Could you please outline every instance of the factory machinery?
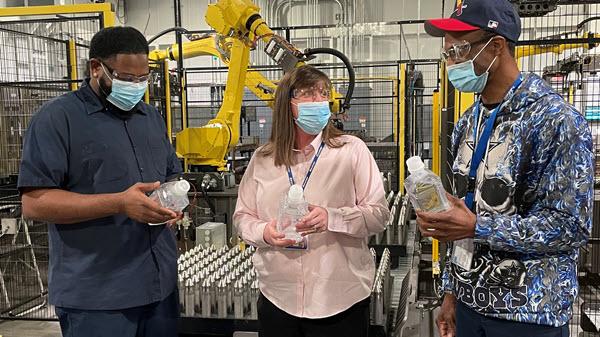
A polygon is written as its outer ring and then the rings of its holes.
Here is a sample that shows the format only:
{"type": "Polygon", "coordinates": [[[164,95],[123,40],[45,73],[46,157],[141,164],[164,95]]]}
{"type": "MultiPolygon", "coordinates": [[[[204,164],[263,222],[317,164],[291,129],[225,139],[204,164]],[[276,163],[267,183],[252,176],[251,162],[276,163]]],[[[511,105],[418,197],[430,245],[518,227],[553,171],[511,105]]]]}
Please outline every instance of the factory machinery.
{"type": "MultiPolygon", "coordinates": [[[[330,102],[333,113],[342,113],[349,108],[355,74],[347,59],[337,51],[323,48],[300,51],[283,38],[274,34],[259,13],[259,8],[247,0],[222,0],[208,6],[206,21],[217,33],[198,36],[188,35],[189,42],[174,45],[164,50],[153,50],[148,57],[154,65],[171,60],[208,55],[218,57],[229,69],[223,102],[217,115],[204,127],[188,128],[184,122],[183,130],[176,135],[174,145],[186,168],[185,178],[194,183],[195,190],[191,195],[191,204],[177,230],[180,257],[178,263],[181,316],[179,333],[187,336],[210,335],[230,336],[242,331],[254,332],[258,329],[256,304],[258,285],[252,259],[255,248],[241,243],[231,225],[237,197],[237,189],[229,171],[227,157],[235,149],[239,139],[241,105],[245,88],[262,100],[271,103],[277,84],[263,76],[258,70],[249,68],[250,51],[256,48],[259,41],[265,42],[264,51],[284,72],[310,61],[317,53],[328,53],[340,58],[348,70],[350,85],[345,95],[333,91],[330,102]]],[[[371,295],[371,336],[434,336],[433,310],[440,302],[436,291],[440,268],[437,247],[419,237],[410,205],[404,197],[391,191],[392,179],[400,180],[395,170],[394,176],[387,172],[383,178],[391,215],[384,232],[370,238],[369,243],[377,268],[371,295]]],[[[600,56],[576,54],[545,70],[546,79],[554,84],[596,125],[600,119],[600,80],[597,75],[600,68],[600,56]],[[571,80],[572,73],[579,74],[577,80],[571,80]]],[[[35,294],[16,299],[9,297],[11,290],[0,273],[0,302],[9,314],[17,316],[27,312],[12,310],[22,303],[32,303],[31,308],[45,307],[46,303],[32,302],[31,298],[44,298],[46,288],[44,270],[40,271],[35,261],[42,249],[33,250],[28,230],[37,236],[45,232],[44,228],[37,229],[21,221],[18,212],[4,211],[0,237],[2,244],[24,236],[21,252],[25,254],[15,266],[21,268],[25,259],[34,267],[27,274],[35,294]]],[[[600,226],[595,226],[592,235],[592,249],[583,252],[581,270],[591,276],[583,281],[580,306],[584,323],[593,332],[593,311],[600,307],[597,275],[600,267],[600,250],[598,246],[600,226]]],[[[581,23],[572,42],[564,44],[548,42],[517,47],[517,59],[550,52],[558,54],[571,49],[590,49],[595,46],[600,35],[583,32],[581,23]]],[[[553,11],[562,1],[513,0],[523,16],[538,16],[553,11]]],[[[600,193],[595,193],[594,218],[600,217],[600,193]]],[[[170,107],[167,107],[168,134],[172,137],[170,107]]],[[[18,200],[10,200],[11,209],[18,208],[18,200]]],[[[8,196],[15,196],[14,182],[10,182],[11,190],[8,196]]],[[[592,128],[597,139],[600,127],[592,128]]]]}
{"type": "MultiPolygon", "coordinates": [[[[225,224],[207,223],[196,228],[196,242],[194,247],[181,254],[178,260],[180,307],[181,311],[180,334],[188,336],[199,336],[209,334],[228,336],[241,332],[256,332],[258,328],[257,315],[257,301],[259,293],[257,275],[252,262],[252,255],[256,249],[243,243],[231,246],[227,245],[225,224]]],[[[413,255],[420,253],[415,248],[415,223],[410,221],[410,205],[407,198],[390,191],[387,195],[391,216],[385,227],[385,231],[370,238],[370,250],[377,267],[371,294],[371,333],[375,336],[400,336],[403,328],[407,321],[409,305],[416,301],[415,290],[418,286],[415,278],[411,276],[420,258],[413,255]]]]}
{"type": "MultiPolygon", "coordinates": [[[[592,134],[594,144],[598,144],[600,133],[600,55],[592,53],[581,54],[576,52],[566,58],[557,61],[556,64],[545,67],[543,73],[545,80],[549,83],[583,114],[588,121],[592,134]]],[[[575,310],[579,310],[581,317],[580,326],[584,331],[594,333],[600,332],[600,227],[597,219],[600,219],[600,148],[594,146],[594,152],[596,165],[594,179],[594,197],[593,218],[594,224],[590,237],[588,246],[581,250],[579,264],[580,302],[575,310]]]]}
{"type": "MultiPolygon", "coordinates": [[[[343,113],[349,108],[355,81],[355,74],[349,59],[342,53],[332,48],[317,48],[300,51],[284,38],[276,35],[262,18],[256,5],[248,0],[222,0],[208,6],[205,18],[206,22],[217,33],[200,36],[190,36],[190,42],[176,44],[164,50],[154,50],[148,55],[152,65],[168,59],[180,61],[184,58],[203,56],[216,56],[229,67],[223,101],[217,116],[202,127],[185,127],[176,136],[176,151],[184,160],[185,172],[227,172],[227,155],[239,143],[240,121],[244,91],[246,87],[260,99],[272,105],[276,84],[262,76],[261,72],[249,70],[250,51],[256,48],[259,41],[266,43],[264,51],[285,73],[315,58],[316,54],[328,54],[339,58],[347,68],[349,76],[349,86],[344,98],[333,90],[330,98],[331,108],[334,113],[343,113]]],[[[166,30],[149,40],[150,42],[171,31],[186,31],[179,27],[166,30]]],[[[219,180],[224,175],[212,175],[212,179],[219,180]]],[[[167,124],[171,122],[168,115],[167,124]]],[[[217,183],[219,187],[225,185],[217,183]]]]}
{"type": "MultiPolygon", "coordinates": [[[[193,182],[196,187],[190,207],[178,229],[180,238],[179,281],[181,316],[179,334],[197,336],[211,334],[229,336],[241,331],[256,332],[258,328],[256,302],[259,294],[257,276],[252,264],[253,247],[246,247],[229,225],[234,211],[237,192],[234,180],[228,182],[225,155],[237,144],[241,103],[245,87],[266,103],[272,100],[276,86],[257,71],[248,71],[248,53],[259,38],[266,41],[265,51],[285,72],[308,61],[314,54],[324,52],[340,58],[348,68],[350,85],[343,100],[340,94],[333,92],[330,101],[333,113],[342,113],[348,109],[354,80],[354,72],[348,60],[338,51],[323,49],[299,51],[283,39],[272,34],[258,14],[258,10],[249,1],[220,1],[208,8],[206,21],[218,34],[191,38],[190,42],[172,46],[166,50],[152,51],[149,58],[155,62],[169,58],[175,60],[181,55],[187,57],[210,55],[219,57],[229,68],[223,103],[216,117],[202,128],[186,128],[176,136],[176,151],[184,160],[186,171],[185,178],[193,182]],[[198,196],[203,196],[209,207],[200,207],[198,196]]],[[[381,176],[388,193],[387,198],[392,215],[382,234],[370,238],[371,251],[377,267],[371,298],[371,330],[376,337],[397,335],[406,318],[410,284],[408,275],[413,267],[414,223],[410,230],[408,202],[392,191],[392,174],[388,173],[381,176]]]]}

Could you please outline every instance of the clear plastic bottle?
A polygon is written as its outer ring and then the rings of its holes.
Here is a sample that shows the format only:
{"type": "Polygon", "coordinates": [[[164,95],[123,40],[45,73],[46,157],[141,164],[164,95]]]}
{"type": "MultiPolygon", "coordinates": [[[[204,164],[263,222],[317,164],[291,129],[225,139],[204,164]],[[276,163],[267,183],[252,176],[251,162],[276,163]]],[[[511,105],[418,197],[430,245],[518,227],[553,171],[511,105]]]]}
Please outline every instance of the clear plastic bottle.
{"type": "Polygon", "coordinates": [[[298,185],[292,185],[289,190],[288,193],[281,204],[277,226],[277,230],[285,235],[285,239],[290,239],[298,242],[302,241],[302,236],[297,232],[295,227],[299,220],[307,214],[308,214],[308,204],[304,198],[304,193],[302,187],[298,185]]]}
{"type": "MultiPolygon", "coordinates": [[[[150,198],[158,202],[161,206],[177,212],[179,212],[189,205],[189,199],[187,195],[190,188],[189,182],[185,180],[180,180],[178,181],[167,182],[160,185],[150,196],[150,198]]],[[[160,225],[158,224],[149,224],[152,225],[160,225]]]]}
{"type": "Polygon", "coordinates": [[[422,160],[419,156],[415,156],[408,159],[406,162],[410,175],[405,181],[405,187],[414,208],[428,212],[439,212],[451,208],[447,199],[445,190],[439,177],[432,172],[426,169],[422,160]]]}

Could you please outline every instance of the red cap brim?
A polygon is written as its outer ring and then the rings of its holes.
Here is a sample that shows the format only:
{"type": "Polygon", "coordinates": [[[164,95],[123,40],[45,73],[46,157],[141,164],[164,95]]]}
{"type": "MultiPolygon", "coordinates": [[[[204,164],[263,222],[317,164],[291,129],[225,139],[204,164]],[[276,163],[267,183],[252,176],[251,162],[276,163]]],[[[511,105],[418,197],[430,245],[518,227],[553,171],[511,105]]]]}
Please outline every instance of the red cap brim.
{"type": "Polygon", "coordinates": [[[444,37],[447,32],[465,32],[479,30],[480,28],[466,23],[456,19],[452,18],[445,18],[441,19],[433,19],[425,21],[425,29],[428,34],[435,37],[444,37]]]}

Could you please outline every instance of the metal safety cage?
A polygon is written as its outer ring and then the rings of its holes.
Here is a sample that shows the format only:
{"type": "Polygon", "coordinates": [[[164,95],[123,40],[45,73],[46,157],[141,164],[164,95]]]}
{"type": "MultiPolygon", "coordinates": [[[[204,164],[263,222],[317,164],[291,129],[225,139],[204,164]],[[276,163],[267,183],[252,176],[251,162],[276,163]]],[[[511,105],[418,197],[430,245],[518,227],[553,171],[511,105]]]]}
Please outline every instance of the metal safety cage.
{"type": "MultiPolygon", "coordinates": [[[[380,64],[396,63],[400,60],[406,60],[399,63],[420,62],[415,56],[423,54],[417,50],[429,45],[439,43],[441,39],[429,37],[422,28],[424,20],[409,20],[385,22],[358,22],[341,20],[337,24],[271,27],[274,33],[284,38],[300,50],[315,48],[330,48],[342,52],[355,64],[380,64]]],[[[181,81],[174,85],[184,87],[182,94],[173,97],[173,116],[182,116],[181,124],[172,129],[182,128],[190,118],[195,119],[193,111],[188,112],[186,108],[199,102],[187,104],[188,92],[192,101],[196,100],[194,95],[212,85],[217,75],[211,75],[212,69],[218,69],[225,66],[218,57],[212,57],[206,64],[207,69],[203,75],[194,75],[184,74],[184,70],[198,71],[197,61],[179,58],[175,59],[177,63],[177,74],[181,73],[181,81]]],[[[259,39],[250,54],[252,65],[251,71],[267,67],[276,67],[275,63],[265,52],[266,43],[259,39]]],[[[403,121],[403,113],[393,119],[394,137],[401,137],[395,142],[404,144],[398,152],[405,151],[404,127],[399,128],[399,122],[403,121]]],[[[209,30],[176,32],[177,40],[189,40],[216,32],[209,30]]],[[[339,61],[335,56],[323,54],[308,63],[315,64],[333,64],[339,61]]],[[[402,183],[406,173],[402,166],[397,163],[399,175],[394,177],[396,190],[402,189],[402,183]]],[[[223,89],[214,88],[211,99],[217,104],[207,108],[215,110],[222,98],[223,89]]],[[[342,78],[348,75],[343,67],[336,67],[329,72],[330,78],[342,78]]],[[[402,97],[402,92],[406,90],[405,85],[397,85],[397,96],[402,97]]],[[[423,130],[418,137],[431,138],[428,130],[423,130]]],[[[427,147],[431,141],[419,139],[420,147],[427,147]]],[[[395,104],[399,112],[406,101],[399,100],[395,104]]],[[[400,77],[405,75],[402,70],[393,75],[400,81],[400,77]]],[[[377,76],[376,66],[372,66],[370,72],[377,76]]],[[[276,82],[283,75],[280,71],[279,76],[270,79],[276,82]]],[[[202,126],[190,120],[189,126],[202,126]]],[[[252,107],[248,115],[255,116],[254,111],[252,107]]],[[[404,158],[404,155],[397,154],[393,158],[404,158]]],[[[265,18],[270,18],[270,13],[265,13],[265,18]]],[[[275,18],[275,24],[283,22],[275,18]]],[[[413,93],[414,98],[420,96],[413,93]]],[[[435,63],[439,60],[429,60],[435,63]]],[[[248,114],[244,110],[241,114],[248,114]]],[[[262,133],[267,133],[266,128],[262,133]]],[[[201,109],[207,109],[205,105],[201,109]]],[[[356,105],[354,99],[352,104],[356,105]]]]}
{"type": "Polygon", "coordinates": [[[407,63],[406,68],[406,92],[405,96],[406,130],[406,158],[413,156],[421,156],[427,167],[432,168],[434,155],[434,137],[439,136],[433,134],[434,128],[433,121],[434,93],[439,91],[439,82],[438,78],[440,71],[440,60],[414,60],[407,63]]]}
{"type": "Polygon", "coordinates": [[[55,320],[54,309],[47,303],[48,269],[48,237],[46,224],[23,220],[21,216],[19,195],[16,189],[16,176],[2,180],[0,188],[0,221],[2,225],[0,232],[0,318],[9,319],[55,320]]]}
{"type": "Polygon", "coordinates": [[[173,98],[177,97],[177,81],[174,80],[175,76],[170,71],[168,65],[168,61],[150,61],[149,64],[151,76],[149,81],[148,90],[145,97],[145,101],[156,108],[161,114],[167,128],[167,134],[171,143],[175,138],[175,134],[172,129],[172,125],[177,124],[173,121],[175,117],[172,113],[173,105],[173,98]]]}
{"type": "MultiPolygon", "coordinates": [[[[398,62],[354,64],[357,79],[350,111],[336,117],[340,120],[338,124],[347,134],[352,134],[364,140],[370,148],[382,173],[391,172],[393,190],[398,190],[398,138],[397,118],[399,106],[399,80],[400,66],[398,62]]],[[[227,68],[186,68],[184,72],[187,117],[189,127],[206,125],[218,112],[223,98],[227,73],[227,68]]],[[[241,140],[237,147],[238,154],[247,159],[249,154],[259,146],[266,143],[270,136],[272,120],[272,110],[268,105],[270,101],[261,100],[246,88],[241,115],[241,140]]],[[[344,70],[343,64],[333,64],[311,63],[329,75],[336,90],[343,94],[347,91],[348,80],[344,75],[335,76],[344,70]]],[[[281,70],[274,66],[253,67],[250,71],[257,71],[270,80],[277,82],[283,75],[281,70]]],[[[176,120],[173,128],[181,131],[182,124],[176,120]]]]}
{"type": "Polygon", "coordinates": [[[18,166],[20,162],[23,136],[33,114],[47,101],[69,91],[78,89],[78,85],[87,73],[87,62],[90,38],[102,27],[100,17],[87,15],[71,18],[57,18],[11,21],[0,21],[0,44],[3,51],[0,60],[0,177],[18,173],[18,166]]]}
{"type": "Polygon", "coordinates": [[[532,72],[541,76],[586,118],[592,133],[596,165],[595,171],[593,225],[589,244],[580,250],[579,271],[580,293],[574,304],[574,315],[570,325],[571,335],[586,336],[600,332],[600,171],[598,164],[600,152],[600,78],[597,74],[600,70],[600,51],[597,47],[600,43],[600,4],[588,4],[559,5],[557,9],[542,17],[522,18],[523,30],[521,40],[517,45],[516,56],[521,70],[525,73],[532,72]]]}

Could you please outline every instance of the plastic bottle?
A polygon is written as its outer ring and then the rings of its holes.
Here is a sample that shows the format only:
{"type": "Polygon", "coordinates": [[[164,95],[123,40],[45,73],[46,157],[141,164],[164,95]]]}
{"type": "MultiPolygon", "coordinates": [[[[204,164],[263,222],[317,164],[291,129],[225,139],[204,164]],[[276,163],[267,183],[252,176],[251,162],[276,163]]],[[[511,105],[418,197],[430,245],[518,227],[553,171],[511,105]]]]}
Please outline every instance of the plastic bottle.
{"type": "Polygon", "coordinates": [[[277,230],[285,235],[285,239],[290,239],[298,242],[302,241],[302,236],[297,232],[295,227],[299,220],[307,214],[308,214],[308,203],[305,201],[302,187],[298,185],[292,185],[290,188],[280,207],[279,218],[277,224],[277,230]]]}
{"type": "MultiPolygon", "coordinates": [[[[179,212],[189,205],[189,199],[187,195],[190,188],[189,182],[185,180],[178,180],[180,181],[167,182],[160,185],[150,196],[150,198],[158,202],[161,206],[177,212],[179,212]]],[[[158,224],[149,224],[152,225],[160,225],[158,224]]]]}
{"type": "Polygon", "coordinates": [[[445,190],[439,177],[432,172],[426,169],[422,160],[419,156],[415,156],[408,159],[406,162],[410,175],[405,181],[405,187],[414,208],[420,210],[427,212],[439,212],[451,208],[447,199],[445,190]]]}

